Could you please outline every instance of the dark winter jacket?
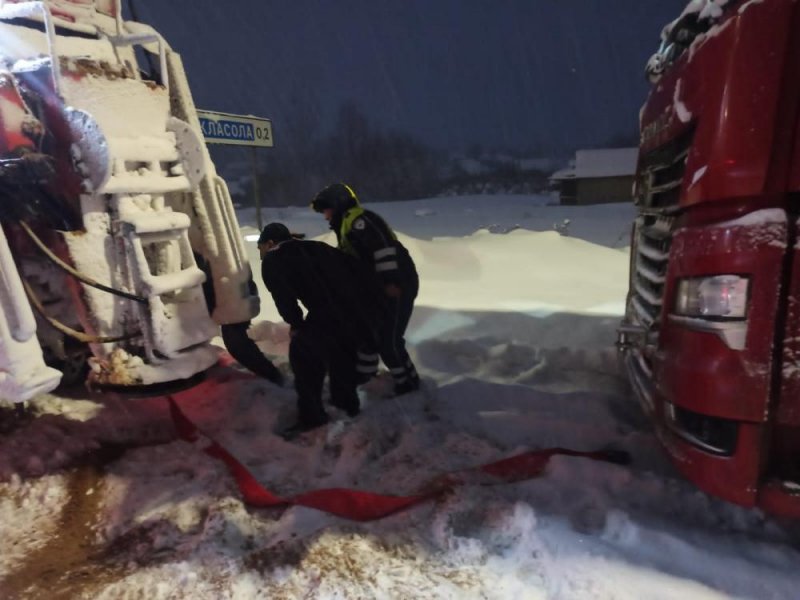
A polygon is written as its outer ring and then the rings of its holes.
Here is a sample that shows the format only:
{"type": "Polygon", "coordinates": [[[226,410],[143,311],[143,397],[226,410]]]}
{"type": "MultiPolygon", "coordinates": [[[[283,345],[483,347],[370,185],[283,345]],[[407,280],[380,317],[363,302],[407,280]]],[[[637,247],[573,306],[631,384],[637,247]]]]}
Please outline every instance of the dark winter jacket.
{"type": "Polygon", "coordinates": [[[303,313],[298,303],[302,303],[307,312],[306,319],[311,320],[339,335],[352,335],[362,341],[374,334],[376,325],[382,317],[381,312],[383,307],[377,281],[360,262],[325,243],[313,241],[287,240],[266,253],[262,261],[262,277],[265,285],[272,295],[281,317],[294,329],[302,328],[304,321],[303,313]]]}
{"type": "Polygon", "coordinates": [[[382,284],[395,284],[402,287],[413,281],[417,281],[418,277],[414,263],[408,252],[384,219],[377,214],[357,205],[345,211],[335,214],[331,221],[331,228],[336,234],[340,249],[358,258],[376,274],[382,284]]]}

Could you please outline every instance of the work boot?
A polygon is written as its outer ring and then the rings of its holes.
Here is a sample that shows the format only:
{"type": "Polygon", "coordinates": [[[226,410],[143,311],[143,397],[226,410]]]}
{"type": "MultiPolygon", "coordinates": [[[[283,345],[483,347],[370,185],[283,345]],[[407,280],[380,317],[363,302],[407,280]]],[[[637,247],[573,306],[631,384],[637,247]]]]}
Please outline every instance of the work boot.
{"type": "Polygon", "coordinates": [[[270,365],[271,369],[266,369],[261,375],[276,385],[280,387],[284,387],[285,380],[284,376],[278,368],[273,365],[270,365]]]}
{"type": "Polygon", "coordinates": [[[341,410],[347,414],[347,416],[352,418],[357,416],[360,412],[360,403],[358,397],[349,402],[338,402],[331,398],[330,403],[333,406],[341,410]]]}
{"type": "Polygon", "coordinates": [[[294,424],[282,430],[277,434],[287,441],[294,439],[300,435],[326,425],[329,421],[327,414],[324,417],[314,421],[309,421],[299,420],[294,424]]]}
{"type": "Polygon", "coordinates": [[[420,380],[418,376],[414,375],[409,377],[401,383],[395,384],[394,389],[394,395],[398,396],[413,392],[418,390],[420,386],[420,380]]]}

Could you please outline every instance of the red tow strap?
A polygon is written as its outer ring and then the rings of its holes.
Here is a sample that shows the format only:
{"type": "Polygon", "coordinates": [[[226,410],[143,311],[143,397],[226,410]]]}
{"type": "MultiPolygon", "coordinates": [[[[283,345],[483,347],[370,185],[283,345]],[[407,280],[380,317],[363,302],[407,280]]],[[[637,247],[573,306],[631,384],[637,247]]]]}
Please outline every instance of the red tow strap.
{"type": "Polygon", "coordinates": [[[259,483],[248,469],[216,441],[199,431],[180,409],[172,397],[168,397],[171,415],[179,437],[187,442],[200,443],[207,454],[224,462],[235,479],[245,503],[255,507],[274,507],[294,505],[312,508],[351,520],[364,521],[379,519],[437,496],[456,486],[467,484],[490,485],[506,483],[534,478],[542,474],[551,457],[555,455],[566,455],[618,463],[627,462],[627,454],[617,451],[583,452],[560,448],[554,448],[530,451],[489,464],[439,476],[424,487],[420,494],[409,496],[394,496],[341,488],[333,488],[312,491],[286,498],[275,495],[259,483]]]}

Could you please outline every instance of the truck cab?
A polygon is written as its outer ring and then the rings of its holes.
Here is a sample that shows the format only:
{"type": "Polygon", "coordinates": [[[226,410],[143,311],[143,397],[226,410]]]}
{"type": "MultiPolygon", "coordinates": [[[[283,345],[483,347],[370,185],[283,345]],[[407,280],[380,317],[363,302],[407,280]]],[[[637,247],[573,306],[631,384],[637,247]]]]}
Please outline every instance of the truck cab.
{"type": "Polygon", "coordinates": [[[661,47],[646,67],[652,88],[640,114],[640,148],[634,197],[638,212],[632,231],[629,294],[618,343],[633,389],[655,424],[657,435],[678,469],[705,491],[735,503],[800,517],[800,261],[797,230],[800,213],[800,4],[792,0],[731,0],[727,2],[695,0],[663,31],[661,47]]]}

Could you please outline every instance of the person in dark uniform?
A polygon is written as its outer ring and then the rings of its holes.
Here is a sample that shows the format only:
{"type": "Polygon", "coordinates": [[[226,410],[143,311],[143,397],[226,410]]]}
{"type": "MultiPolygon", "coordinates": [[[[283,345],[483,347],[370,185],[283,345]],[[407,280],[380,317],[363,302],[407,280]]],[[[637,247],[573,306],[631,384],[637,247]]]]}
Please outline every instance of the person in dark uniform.
{"type": "Polygon", "coordinates": [[[363,383],[377,372],[378,354],[392,374],[396,396],[419,389],[420,381],[416,369],[407,351],[404,337],[413,309],[414,302],[419,290],[419,279],[413,260],[388,224],[377,214],[360,206],[359,200],[351,187],[343,183],[334,183],[321,190],[312,201],[312,209],[323,214],[337,237],[339,248],[367,265],[378,278],[383,290],[386,317],[381,324],[378,334],[378,353],[366,347],[361,348],[358,355],[359,361],[357,368],[363,383]]]}
{"type": "Polygon", "coordinates": [[[295,239],[286,226],[280,223],[269,223],[263,230],[258,241],[262,259],[262,278],[281,316],[290,326],[289,361],[294,374],[298,406],[298,422],[282,433],[287,437],[324,425],[329,419],[322,402],[322,388],[326,373],[329,377],[331,404],[343,410],[350,416],[356,416],[360,410],[356,387],[356,354],[358,348],[374,339],[377,324],[381,319],[377,282],[372,282],[359,262],[326,243],[295,239]],[[305,317],[299,303],[307,309],[305,317]]]}

